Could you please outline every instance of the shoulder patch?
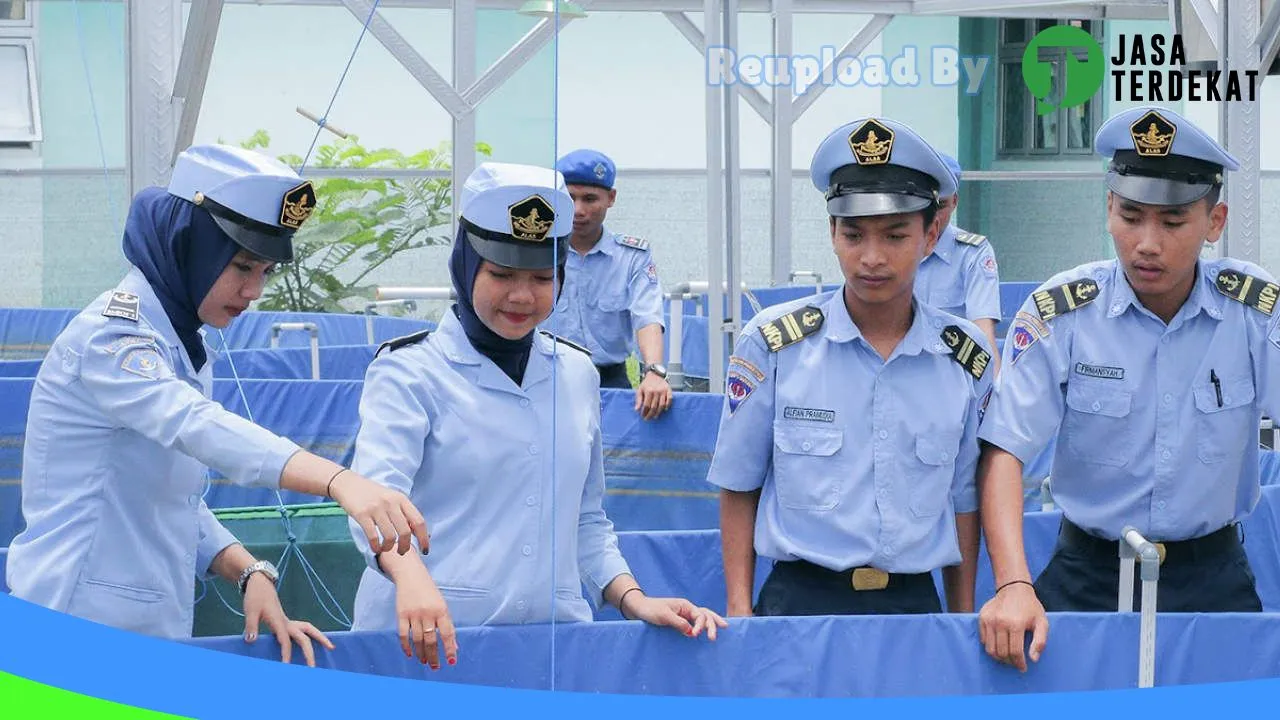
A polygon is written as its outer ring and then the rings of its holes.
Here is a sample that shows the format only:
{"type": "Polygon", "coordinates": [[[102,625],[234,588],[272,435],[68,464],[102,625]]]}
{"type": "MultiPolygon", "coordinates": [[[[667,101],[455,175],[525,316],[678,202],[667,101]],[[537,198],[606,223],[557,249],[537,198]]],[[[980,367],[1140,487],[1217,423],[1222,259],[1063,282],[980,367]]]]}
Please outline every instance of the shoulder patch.
{"type": "Polygon", "coordinates": [[[131,293],[120,291],[113,291],[107,304],[101,314],[106,317],[114,317],[129,320],[136,323],[139,318],[139,297],[131,293]]]}
{"type": "Polygon", "coordinates": [[[1280,287],[1276,284],[1236,270],[1224,269],[1217,276],[1215,284],[1221,293],[1234,300],[1253,308],[1266,315],[1271,316],[1280,295],[1280,287]]]}
{"type": "Polygon", "coordinates": [[[808,305],[760,326],[759,331],[770,351],[775,352],[795,343],[816,332],[822,327],[825,317],[818,307],[808,305]]]}
{"type": "Polygon", "coordinates": [[[124,335],[113,340],[105,346],[105,351],[110,354],[115,355],[122,349],[129,347],[141,345],[149,345],[154,347],[157,344],[155,338],[143,336],[124,335]]]}
{"type": "Polygon", "coordinates": [[[963,230],[957,230],[955,237],[956,241],[963,244],[975,246],[980,245],[987,241],[987,236],[963,230]]]}
{"type": "Polygon", "coordinates": [[[556,342],[567,346],[583,353],[590,357],[591,353],[587,348],[552,333],[545,331],[540,331],[545,335],[551,338],[556,342]]]}
{"type": "Polygon", "coordinates": [[[626,235],[617,235],[616,242],[621,245],[640,250],[646,250],[650,247],[647,241],[637,237],[626,235]]]}
{"type": "Polygon", "coordinates": [[[1032,295],[1041,319],[1047,321],[1053,318],[1075,310],[1092,302],[1097,296],[1099,289],[1097,282],[1092,279],[1086,278],[1067,283],[1053,288],[1036,292],[1032,295]]]}
{"type": "Polygon", "coordinates": [[[402,347],[416,343],[427,337],[431,331],[429,330],[423,330],[418,332],[389,340],[381,344],[375,353],[375,357],[381,354],[384,350],[393,351],[402,347]]]}
{"type": "Polygon", "coordinates": [[[949,325],[943,329],[941,336],[944,342],[950,350],[950,357],[958,363],[977,379],[981,379],[991,359],[990,354],[986,351],[971,337],[957,325],[949,325]]]}

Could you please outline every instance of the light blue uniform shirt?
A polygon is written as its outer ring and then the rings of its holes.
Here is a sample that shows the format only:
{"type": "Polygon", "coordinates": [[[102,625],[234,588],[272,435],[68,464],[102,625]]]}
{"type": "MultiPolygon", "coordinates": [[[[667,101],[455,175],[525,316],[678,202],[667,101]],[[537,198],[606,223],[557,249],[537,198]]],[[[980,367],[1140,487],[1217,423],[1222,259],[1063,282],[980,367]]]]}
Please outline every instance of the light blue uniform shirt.
{"type": "Polygon", "coordinates": [[[989,240],[949,224],[942,233],[932,253],[923,260],[917,272],[915,283],[915,295],[924,302],[949,313],[973,321],[982,319],[1001,320],[998,266],[989,240]],[[978,238],[982,238],[978,244],[970,244],[978,238]],[[965,238],[971,242],[961,242],[959,238],[965,238]]]}
{"type": "Polygon", "coordinates": [[[210,562],[236,539],[215,520],[202,498],[207,465],[215,467],[237,484],[277,488],[283,467],[299,446],[232,413],[210,399],[213,356],[197,374],[156,296],[140,272],[134,268],[116,289],[137,296],[137,320],[103,316],[113,292],[102,294],[67,326],[50,348],[35,381],[26,428],[22,480],[22,505],[26,528],[14,539],[8,555],[7,581],[15,597],[117,628],[168,638],[191,636],[195,579],[208,576],[210,562]]]}
{"type": "MultiPolygon", "coordinates": [[[[582,591],[597,608],[607,584],[630,570],[619,552],[613,527],[603,511],[604,482],[598,374],[585,353],[538,333],[529,356],[522,389],[471,345],[453,311],[446,311],[438,329],[421,341],[381,354],[370,364],[360,405],[361,427],[357,437],[353,470],[406,494],[425,517],[431,537],[430,554],[422,558],[445,599],[453,622],[459,626],[550,622],[554,610],[557,622],[591,621],[592,611],[582,591]]],[[[397,626],[394,584],[380,572],[362,531],[352,523],[352,534],[368,562],[355,599],[353,629],[391,629],[397,626]]]]}
{"type": "Polygon", "coordinates": [[[1266,340],[1271,317],[1222,294],[1214,285],[1222,268],[1254,276],[1255,291],[1272,279],[1261,268],[1239,260],[1201,261],[1190,297],[1168,325],[1140,304],[1116,260],[1086,264],[1051,278],[1042,288],[1056,288],[1079,279],[1096,283],[1096,296],[1085,305],[1043,321],[1037,309],[1037,294],[1030,296],[1010,329],[1000,376],[979,437],[1028,462],[1057,434],[1052,481],[1053,500],[1073,523],[1100,537],[1114,539],[1130,524],[1153,541],[1174,541],[1203,536],[1249,514],[1259,497],[1258,430],[1262,409],[1278,410],[1270,392],[1280,352],[1266,340]]]}
{"type": "Polygon", "coordinates": [[[635,331],[652,324],[663,325],[662,293],[655,264],[646,243],[612,232],[605,228],[602,237],[585,256],[570,248],[567,257],[563,289],[553,313],[543,325],[544,329],[585,347],[591,352],[593,363],[600,365],[622,363],[636,347],[635,331]],[[634,247],[627,242],[644,245],[643,249],[634,247]]]}
{"type": "Polygon", "coordinates": [[[739,492],[762,488],[755,528],[755,548],[759,555],[781,561],[805,560],[837,571],[870,565],[892,573],[922,573],[961,562],[954,515],[976,511],[975,471],[978,454],[976,435],[981,405],[990,389],[990,368],[978,379],[956,360],[942,337],[948,327],[958,327],[990,357],[991,349],[974,324],[917,302],[912,327],[886,362],[869,344],[851,320],[839,290],[769,308],[746,324],[730,362],[718,440],[708,478],[715,486],[739,492]],[[826,318],[818,331],[773,353],[768,349],[758,328],[808,305],[819,307],[826,318]]]}

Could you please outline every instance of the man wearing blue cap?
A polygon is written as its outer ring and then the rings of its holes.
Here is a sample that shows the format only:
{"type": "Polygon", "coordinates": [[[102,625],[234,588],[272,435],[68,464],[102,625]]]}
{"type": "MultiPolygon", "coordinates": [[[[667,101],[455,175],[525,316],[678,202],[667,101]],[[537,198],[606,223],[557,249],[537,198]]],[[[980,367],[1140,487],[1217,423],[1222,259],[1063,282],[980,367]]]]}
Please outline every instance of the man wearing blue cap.
{"type": "Polygon", "coordinates": [[[596,150],[582,149],[565,154],[555,166],[564,176],[575,205],[569,257],[566,265],[563,291],[545,328],[588,348],[601,375],[601,387],[630,389],[625,363],[633,348],[639,348],[641,380],[636,390],[635,408],[646,419],[655,419],[669,408],[673,398],[663,360],[663,318],[661,286],[647,240],[610,231],[603,224],[616,199],[614,162],[596,150]]]}
{"type": "Polygon", "coordinates": [[[1115,611],[1118,592],[1118,538],[1130,526],[1158,547],[1160,562],[1159,612],[1249,612],[1262,610],[1238,526],[1259,499],[1258,430],[1261,411],[1280,411],[1272,390],[1280,335],[1276,329],[1274,307],[1280,289],[1261,267],[1235,259],[1201,260],[1201,249],[1221,236],[1228,210],[1219,200],[1225,170],[1237,169],[1237,161],[1200,128],[1167,108],[1141,107],[1119,113],[1099,128],[1094,147],[1109,159],[1107,217],[1117,258],[1089,263],[1052,277],[1022,306],[1004,346],[1005,363],[982,428],[984,526],[998,590],[981,612],[981,637],[990,655],[1025,670],[1024,632],[1034,631],[1029,655],[1036,661],[1045,644],[1049,611],[1115,611]],[[1019,470],[1057,434],[1052,490],[1064,516],[1053,558],[1033,584],[1023,549],[1019,470]]]}
{"type": "Polygon", "coordinates": [[[914,299],[915,273],[936,242],[940,230],[939,199],[954,192],[954,179],[937,153],[911,129],[888,119],[868,118],[839,127],[818,146],[811,168],[812,182],[826,194],[833,247],[846,282],[838,290],[768,308],[747,322],[730,357],[719,435],[708,479],[720,488],[721,526],[728,615],[890,614],[940,612],[941,606],[931,572],[942,567],[949,610],[972,613],[978,538],[977,500],[974,481],[978,452],[976,436],[982,406],[991,388],[991,347],[975,324],[914,299]],[[756,553],[773,560],[773,568],[752,608],[756,553]]]}
{"type": "MultiPolygon", "coordinates": [[[[961,168],[957,160],[949,155],[939,153],[955,179],[957,191],[941,199],[939,215],[942,231],[935,247],[922,263],[916,279],[916,295],[930,305],[972,321],[980,328],[992,347],[996,346],[995,328],[1001,316],[998,268],[994,251],[986,236],[962,229],[950,223],[958,204],[961,168]]],[[[996,358],[993,370],[998,370],[998,358],[996,358]]]]}
{"type": "Polygon", "coordinates": [[[422,516],[405,497],[318,456],[230,412],[211,399],[212,364],[200,330],[203,324],[222,329],[261,295],[267,272],[292,258],[292,237],[317,204],[314,188],[281,162],[250,151],[217,145],[192,146],[178,157],[168,188],[145,188],[131,201],[122,248],[132,267],[124,279],[74,318],[53,343],[37,375],[30,402],[23,453],[22,506],[26,526],[10,546],[6,580],[16,597],[99,623],[159,637],[186,638],[193,632],[194,580],[218,576],[237,584],[243,597],[246,641],[253,642],[263,622],[274,632],[288,663],[294,641],[314,665],[313,639],[332,649],[332,644],[310,624],[288,621],[276,593],[277,570],[268,562],[255,560],[215,518],[202,499],[208,467],[239,485],[288,489],[337,500],[360,526],[374,551],[407,553],[413,540],[425,552],[428,540],[422,516]]]}

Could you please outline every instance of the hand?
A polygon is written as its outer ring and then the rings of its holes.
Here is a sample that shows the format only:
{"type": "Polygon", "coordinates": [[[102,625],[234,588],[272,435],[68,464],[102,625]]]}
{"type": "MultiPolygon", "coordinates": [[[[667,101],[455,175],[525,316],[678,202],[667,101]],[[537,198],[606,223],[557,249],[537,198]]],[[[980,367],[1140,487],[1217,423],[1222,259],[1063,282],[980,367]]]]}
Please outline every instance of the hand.
{"type": "Polygon", "coordinates": [[[429,550],[429,539],[425,519],[409,499],[403,494],[372,481],[352,471],[348,470],[338,474],[330,486],[331,496],[363,529],[375,554],[396,549],[399,554],[405,555],[412,546],[411,539],[417,537],[422,553],[427,554],[429,550]],[[380,532],[382,537],[381,546],[377,538],[380,532]]]}
{"type": "Polygon", "coordinates": [[[1029,630],[1033,633],[1030,648],[1030,660],[1038,663],[1046,643],[1049,625],[1045,610],[1036,595],[1032,586],[1022,583],[1017,583],[1006,586],[984,605],[979,614],[980,637],[988,654],[998,661],[1012,665],[1022,672],[1027,670],[1025,652],[1025,632],[1029,630]]]}
{"type": "Polygon", "coordinates": [[[309,667],[315,667],[315,657],[312,638],[329,650],[334,650],[334,645],[326,636],[309,622],[291,621],[284,613],[274,584],[261,573],[255,573],[247,579],[243,605],[245,620],[245,642],[251,644],[256,640],[261,623],[265,623],[275,636],[281,648],[281,661],[287,664],[291,662],[292,642],[297,642],[309,667]]]}
{"type": "Polygon", "coordinates": [[[636,390],[635,411],[641,414],[644,420],[654,420],[669,409],[672,402],[673,393],[667,380],[652,372],[648,372],[642,377],[639,385],[636,390]]]}
{"type": "Polygon", "coordinates": [[[457,661],[457,646],[455,629],[448,613],[446,601],[424,568],[422,572],[406,573],[396,581],[396,606],[399,635],[402,649],[407,657],[417,656],[420,661],[435,670],[440,668],[438,642],[443,643],[448,665],[454,665],[457,661]]]}
{"type": "Polygon", "coordinates": [[[685,598],[652,598],[644,595],[640,592],[632,592],[624,601],[624,617],[642,620],[652,625],[671,627],[689,637],[697,637],[705,628],[708,640],[715,641],[717,636],[717,628],[727,627],[727,622],[719,615],[706,607],[698,607],[685,598]]]}

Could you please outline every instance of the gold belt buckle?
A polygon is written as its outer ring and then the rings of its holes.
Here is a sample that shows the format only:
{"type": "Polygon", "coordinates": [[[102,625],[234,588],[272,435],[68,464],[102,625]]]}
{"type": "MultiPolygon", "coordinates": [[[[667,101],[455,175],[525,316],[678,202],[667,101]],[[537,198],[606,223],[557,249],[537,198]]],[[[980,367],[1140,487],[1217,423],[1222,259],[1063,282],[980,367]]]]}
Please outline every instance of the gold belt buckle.
{"type": "Polygon", "coordinates": [[[852,585],[855,591],[878,590],[882,590],[886,588],[889,580],[889,574],[882,570],[870,567],[855,568],[852,574],[852,585]]]}
{"type": "Polygon", "coordinates": [[[1166,548],[1164,543],[1156,543],[1154,544],[1158,554],[1159,564],[1163,566],[1166,556],[1166,548]]]}

